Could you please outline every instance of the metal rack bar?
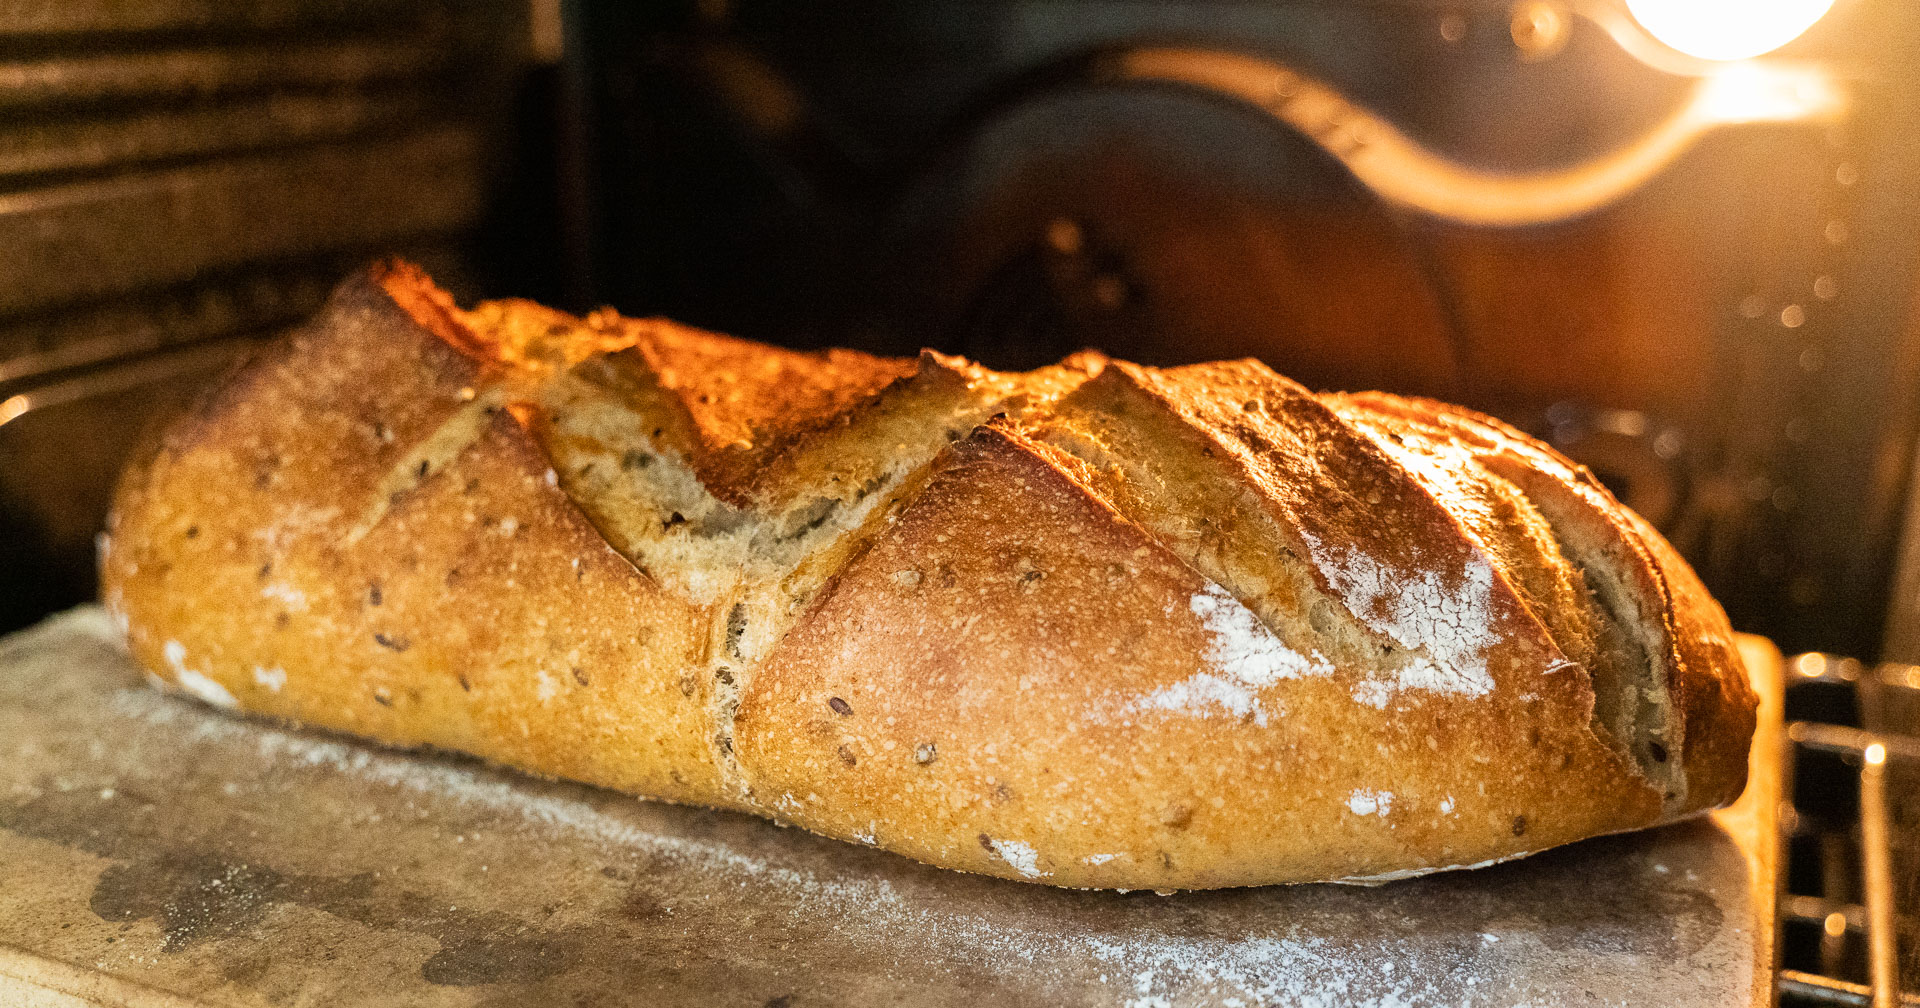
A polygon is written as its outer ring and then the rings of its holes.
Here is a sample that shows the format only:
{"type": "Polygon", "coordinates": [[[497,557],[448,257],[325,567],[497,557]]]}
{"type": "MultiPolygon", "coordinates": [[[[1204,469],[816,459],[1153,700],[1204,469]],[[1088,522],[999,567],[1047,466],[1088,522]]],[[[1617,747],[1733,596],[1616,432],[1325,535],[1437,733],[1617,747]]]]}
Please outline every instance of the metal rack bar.
{"type": "MultiPolygon", "coordinates": [[[[1868,986],[1801,971],[1784,969],[1779,972],[1778,987],[1780,993],[1789,994],[1820,1003],[1870,1008],[1874,1003],[1872,989],[1868,986]]],[[[1901,993],[1893,1003],[1906,1008],[1920,1005],[1920,995],[1901,993]]]]}
{"type": "MultiPolygon", "coordinates": [[[[1828,935],[1838,939],[1849,931],[1864,932],[1868,948],[1868,985],[1799,970],[1781,969],[1777,973],[1776,993],[1821,1003],[1886,1008],[1920,1005],[1920,996],[1900,990],[1897,942],[1898,927],[1886,778],[1888,759],[1920,761],[1920,738],[1819,722],[1799,721],[1787,725],[1788,748],[1783,755],[1790,769],[1797,748],[1841,756],[1858,766],[1860,804],[1861,904],[1785,892],[1789,880],[1783,874],[1780,907],[1781,920],[1819,921],[1828,935]]],[[[1801,655],[1787,664],[1802,681],[1840,682],[1857,689],[1870,675],[1880,687],[1912,689],[1920,685],[1911,668],[1895,666],[1866,673],[1858,663],[1822,655],[1801,655]]],[[[1792,773],[1784,774],[1789,805],[1792,800],[1792,773]]]]}
{"type": "Polygon", "coordinates": [[[1895,952],[1892,869],[1885,786],[1887,751],[1883,744],[1875,742],[1865,747],[1861,772],[1861,824],[1864,870],[1864,888],[1868,913],[1869,960],[1873,1008],[1894,1008],[1897,1001],[1898,973],[1895,952]]]}

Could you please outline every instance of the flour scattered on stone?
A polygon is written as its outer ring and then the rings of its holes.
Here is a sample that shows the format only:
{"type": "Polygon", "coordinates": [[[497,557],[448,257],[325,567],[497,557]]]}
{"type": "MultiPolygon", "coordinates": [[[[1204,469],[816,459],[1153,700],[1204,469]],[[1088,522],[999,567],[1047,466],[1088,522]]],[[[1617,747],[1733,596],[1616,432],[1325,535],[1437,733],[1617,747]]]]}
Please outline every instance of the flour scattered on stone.
{"type": "Polygon", "coordinates": [[[1317,651],[1306,657],[1287,647],[1248,609],[1216,584],[1191,597],[1188,608],[1201,619],[1210,639],[1204,657],[1215,671],[1203,672],[1157,690],[1136,702],[1135,709],[1160,709],[1200,716],[1223,714],[1265,725],[1268,715],[1257,694],[1283,679],[1330,674],[1333,667],[1317,651]]]}
{"type": "MultiPolygon", "coordinates": [[[[392,788],[379,807],[407,810],[408,829],[443,834],[454,869],[479,873],[495,845],[551,847],[579,860],[579,875],[617,901],[630,889],[653,896],[666,911],[734,925],[743,913],[792,935],[829,934],[837,955],[917,971],[942,977],[1037,973],[1089,1003],[1236,1008],[1515,1008],[1559,1003],[1553,992],[1527,988],[1546,949],[1523,925],[1509,930],[1506,917],[1481,913],[1447,926],[1401,926],[1397,914],[1410,906],[1392,897],[1320,900],[1311,888],[1193,894],[1165,899],[1051,891],[918,869],[889,870],[891,859],[826,852],[827,843],[755,825],[730,814],[674,809],[592,789],[519,777],[469,760],[386,750],[332,736],[310,735],[217,714],[156,692],[116,687],[98,704],[131,730],[164,733],[195,764],[258,759],[261,783],[241,783],[231,800],[269,809],[282,784],[322,796],[355,797],[392,788]],[[594,865],[632,869],[634,877],[598,882],[594,865]]],[[[1695,954],[1672,957],[1626,952],[1610,931],[1605,942],[1569,942],[1551,949],[1572,990],[1594,986],[1593,1006],[1624,1004],[1618,990],[1679,989],[1730,973],[1717,963],[1752,944],[1730,928],[1695,954]],[[1602,990],[1585,979],[1627,979],[1602,990]]],[[[71,667],[76,643],[104,645],[116,636],[103,612],[86,609],[87,621],[61,625],[64,644],[37,657],[14,644],[15,672],[54,682],[53,666],[71,667]]],[[[83,780],[81,794],[112,784],[124,801],[135,781],[83,780]]],[[[1411,899],[1412,907],[1437,906],[1431,894],[1411,899]]],[[[1396,794],[1400,808],[1417,799],[1396,794]]]]}
{"type": "MultiPolygon", "coordinates": [[[[718,905],[742,905],[797,932],[826,927],[851,951],[883,957],[905,947],[928,963],[1018,969],[1047,968],[1086,985],[1085,998],[1103,1003],[1238,1008],[1277,1004],[1301,1008],[1498,1008],[1539,1003],[1506,982],[1539,948],[1508,933],[1494,946],[1479,938],[1486,925],[1439,937],[1426,928],[1403,933],[1390,928],[1361,942],[1316,933],[1277,907],[1226,933],[1194,928],[1191,915],[1227,893],[1131,905],[1124,927],[1035,927],[1060,903],[1092,894],[1035,893],[1033,904],[986,881],[948,889],[909,871],[898,885],[866,864],[847,867],[813,853],[813,843],[788,844],[750,828],[713,834],[703,817],[668,809],[656,812],[624,796],[532,780],[465,761],[389,751],[337,738],[308,735],[226,717],[143,690],[117,690],[104,706],[151,728],[163,725],[188,751],[209,745],[242,752],[307,787],[338,787],[329,774],[400,790],[402,801],[455,823],[478,812],[501,842],[543,842],[549,835],[564,849],[596,850],[601,864],[650,864],[649,875],[677,893],[709,894],[718,905]]],[[[1648,983],[1682,982],[1699,968],[1652,962],[1640,965],[1648,983]]],[[[109,638],[111,627],[102,616],[88,632],[109,638]]]]}

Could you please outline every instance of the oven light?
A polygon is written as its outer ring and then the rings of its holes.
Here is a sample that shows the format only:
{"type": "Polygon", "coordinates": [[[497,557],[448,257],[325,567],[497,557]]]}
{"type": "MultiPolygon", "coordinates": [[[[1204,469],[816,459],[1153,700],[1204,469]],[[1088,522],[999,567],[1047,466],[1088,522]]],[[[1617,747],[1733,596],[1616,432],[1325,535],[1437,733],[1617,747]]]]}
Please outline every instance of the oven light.
{"type": "Polygon", "coordinates": [[[1760,62],[1719,66],[1701,78],[1695,92],[1694,105],[1697,114],[1709,121],[1722,124],[1796,120],[1832,116],[1845,107],[1846,98],[1830,74],[1818,67],[1760,62]]]}
{"type": "Polygon", "coordinates": [[[1830,10],[1835,0],[1626,0],[1626,7],[1646,31],[1665,44],[1688,55],[1708,60],[1731,61],[1762,55],[1784,45],[1801,35],[1830,10]]]}

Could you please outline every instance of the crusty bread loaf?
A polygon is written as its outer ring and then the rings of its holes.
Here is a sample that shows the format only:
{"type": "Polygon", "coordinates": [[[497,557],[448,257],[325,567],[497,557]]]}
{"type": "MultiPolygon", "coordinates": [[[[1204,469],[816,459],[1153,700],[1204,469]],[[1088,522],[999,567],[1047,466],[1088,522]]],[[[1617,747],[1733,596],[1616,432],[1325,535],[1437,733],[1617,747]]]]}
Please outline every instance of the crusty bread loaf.
{"type": "Polygon", "coordinates": [[[1732,800],[1743,784],[1755,708],[1723,615],[1672,549],[1579,467],[1499,422],[1439,403],[1375,394],[1315,395],[1251,360],[1156,370],[1087,354],[1030,374],[1003,374],[930,351],[911,361],[839,351],[799,354],[604,311],[581,321],[522,301],[461,310],[414,269],[394,262],[347,281],[315,321],[263,350],[175,422],[125,476],[102,550],[103,592],[138,658],[164,682],[213,702],[405,745],[425,744],[662,799],[744,810],[952,868],[1075,887],[1172,888],[1390,878],[1505,859],[1595,834],[1662,823],[1732,800]]]}

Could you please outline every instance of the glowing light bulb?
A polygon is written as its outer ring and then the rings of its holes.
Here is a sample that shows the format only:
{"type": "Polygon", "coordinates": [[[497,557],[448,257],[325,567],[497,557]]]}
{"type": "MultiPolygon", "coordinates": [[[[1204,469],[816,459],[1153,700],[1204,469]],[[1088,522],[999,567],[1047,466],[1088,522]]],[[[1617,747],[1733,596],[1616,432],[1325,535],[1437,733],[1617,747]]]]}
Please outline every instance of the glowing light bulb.
{"type": "Polygon", "coordinates": [[[1653,36],[1674,49],[1702,59],[1726,61],[1745,59],[1767,53],[1796,39],[1828,12],[1835,0],[1625,0],[1633,17],[1653,36]]]}

